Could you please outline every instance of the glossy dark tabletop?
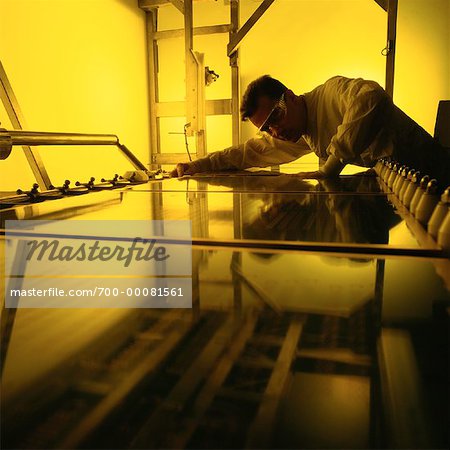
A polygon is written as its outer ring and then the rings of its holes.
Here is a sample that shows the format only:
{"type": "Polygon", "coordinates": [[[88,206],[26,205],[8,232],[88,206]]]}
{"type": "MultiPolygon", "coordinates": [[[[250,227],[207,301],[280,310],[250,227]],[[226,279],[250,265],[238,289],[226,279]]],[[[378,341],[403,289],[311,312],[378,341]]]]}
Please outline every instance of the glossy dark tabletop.
{"type": "MultiPolygon", "coordinates": [[[[428,356],[431,346],[426,335],[443,324],[438,313],[448,307],[450,300],[449,260],[443,257],[432,241],[423,236],[405,212],[396,208],[394,196],[382,192],[375,177],[346,177],[330,182],[307,181],[285,176],[234,176],[217,176],[154,181],[127,189],[96,192],[1,210],[3,227],[6,219],[30,220],[109,221],[189,220],[192,226],[192,309],[154,310],[135,310],[121,307],[98,309],[86,308],[64,309],[57,306],[43,309],[18,308],[11,331],[2,380],[2,399],[8,413],[5,420],[12,432],[9,438],[16,448],[27,448],[42,438],[41,448],[79,448],[67,436],[66,410],[73,414],[73,424],[93,420],[98,412],[147,359],[173,341],[182,343],[167,350],[166,366],[174,370],[168,376],[162,368],[164,383],[150,383],[157,390],[172,379],[184,362],[191,390],[198,386],[191,381],[207,376],[203,356],[210,343],[230,348],[224,334],[239,340],[252,321],[256,331],[249,343],[281,340],[288,331],[275,332],[280,322],[292,328],[301,320],[303,332],[289,365],[296,380],[280,413],[290,418],[297,403],[304,406],[306,421],[319,402],[304,405],[304,399],[289,403],[299,386],[312,393],[319,386],[326,404],[332,404],[336,414],[315,420],[312,426],[320,437],[322,423],[332,426],[344,414],[352,426],[365,416],[363,425],[353,427],[368,436],[372,392],[370,374],[376,344],[374,331],[401,333],[408,351],[415,346],[428,356]],[[330,361],[343,356],[355,363],[358,372],[343,375],[337,365],[330,374],[330,361]],[[338,402],[328,392],[334,393],[342,385],[342,401],[338,402]],[[313,352],[319,368],[309,369],[313,352]],[[56,414],[48,414],[47,404],[56,405],[56,414]],[[324,364],[320,359],[322,351],[328,355],[324,364]],[[21,418],[20,411],[28,411],[26,419],[21,418]]],[[[256,350],[251,347],[242,359],[244,363],[265,363],[263,373],[271,362],[263,345],[256,350]]],[[[411,373],[410,366],[391,352],[400,383],[411,373]]],[[[22,288],[45,288],[48,278],[22,277],[22,288]]],[[[2,235],[0,242],[0,255],[17,245],[19,238],[2,235]]],[[[247,368],[242,382],[247,393],[252,385],[252,369],[247,368]]],[[[127,237],[105,222],[104,236],[127,237]]],[[[161,399],[161,404],[170,414],[178,404],[161,399]]],[[[76,288],[90,287],[91,280],[78,277],[76,288]]],[[[71,268],[62,265],[60,276],[71,275],[71,268]]],[[[422,385],[427,388],[436,384],[433,378],[422,385]]],[[[351,448],[367,448],[359,441],[351,448]]],[[[384,348],[396,350],[397,346],[385,344],[384,348]]],[[[428,367],[423,363],[425,377],[429,375],[428,367]]],[[[286,449],[302,445],[294,441],[286,449]]],[[[438,347],[440,360],[446,353],[438,347]]],[[[109,444],[90,448],[112,448],[109,444]]],[[[127,407],[124,414],[129,418],[131,410],[127,407]]],[[[153,398],[146,392],[141,398],[153,398]]],[[[172,421],[178,429],[181,421],[172,421]]]]}
{"type": "Polygon", "coordinates": [[[284,174],[276,172],[264,171],[252,172],[246,171],[244,172],[225,172],[214,174],[198,174],[191,176],[185,176],[181,178],[165,178],[161,180],[153,180],[146,184],[136,186],[133,190],[140,191],[154,190],[175,191],[216,191],[257,192],[261,191],[270,192],[309,192],[313,190],[320,192],[343,192],[380,194],[381,190],[375,176],[343,176],[336,180],[304,180],[292,174],[284,174]]]}
{"type": "Polygon", "coordinates": [[[331,181],[311,182],[288,176],[257,176],[205,177],[198,179],[169,179],[154,181],[123,190],[102,191],[2,210],[2,221],[9,219],[137,220],[192,220],[192,237],[210,242],[226,242],[231,245],[244,241],[251,241],[253,246],[266,242],[291,243],[344,244],[348,247],[364,246],[368,251],[381,246],[395,252],[395,249],[410,249],[435,250],[437,245],[431,240],[418,241],[407,224],[391,204],[389,195],[381,193],[376,177],[345,177],[331,181]]]}

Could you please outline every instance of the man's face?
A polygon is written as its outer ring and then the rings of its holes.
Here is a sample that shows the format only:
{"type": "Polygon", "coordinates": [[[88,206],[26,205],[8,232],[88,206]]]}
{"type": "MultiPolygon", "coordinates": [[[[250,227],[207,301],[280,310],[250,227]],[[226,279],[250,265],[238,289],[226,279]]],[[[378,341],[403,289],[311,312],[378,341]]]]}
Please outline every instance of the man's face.
{"type": "Polygon", "coordinates": [[[277,104],[277,102],[265,96],[260,97],[258,108],[254,115],[249,119],[258,129],[262,126],[271,113],[276,118],[272,122],[269,118],[270,125],[266,131],[271,135],[276,138],[293,142],[297,142],[306,130],[306,109],[304,101],[301,97],[297,97],[292,91],[289,90],[284,93],[284,99],[286,107],[284,113],[280,114],[279,111],[273,111],[277,104]]]}

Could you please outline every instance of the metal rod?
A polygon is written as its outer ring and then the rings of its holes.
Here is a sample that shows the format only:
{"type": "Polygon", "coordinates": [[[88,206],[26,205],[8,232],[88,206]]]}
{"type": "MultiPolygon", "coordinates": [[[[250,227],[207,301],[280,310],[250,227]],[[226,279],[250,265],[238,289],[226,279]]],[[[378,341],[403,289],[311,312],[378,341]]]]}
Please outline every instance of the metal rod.
{"type": "Polygon", "coordinates": [[[387,36],[387,47],[388,51],[386,61],[386,74],[385,89],[388,94],[393,97],[394,84],[395,62],[396,40],[397,14],[398,4],[398,0],[388,0],[388,7],[387,11],[388,13],[387,36]]]}
{"type": "Polygon", "coordinates": [[[25,145],[29,146],[44,145],[116,145],[122,153],[133,165],[136,169],[140,170],[147,171],[146,166],[124,145],[119,142],[119,138],[115,135],[103,134],[60,133],[56,132],[40,132],[17,130],[4,130],[0,129],[0,144],[3,140],[3,149],[16,145],[25,145]]]}
{"type": "Polygon", "coordinates": [[[117,143],[117,147],[120,149],[123,154],[133,165],[137,170],[142,170],[146,172],[148,170],[146,166],[123,144],[117,143]]]}
{"type": "Polygon", "coordinates": [[[375,0],[375,2],[387,12],[388,10],[388,0],[375,0]]]}
{"type": "MultiPolygon", "coordinates": [[[[161,153],[160,148],[160,135],[159,118],[157,114],[157,110],[159,99],[158,76],[158,42],[153,38],[158,29],[158,9],[154,9],[146,12],[147,59],[148,63],[148,78],[149,100],[149,115],[150,119],[149,123],[150,127],[150,160],[153,168],[158,168],[153,165],[155,159],[161,153]]],[[[181,116],[185,116],[185,111],[182,112],[181,116]]],[[[185,105],[183,101],[183,106],[185,110],[185,105]]]]}
{"type": "MultiPolygon", "coordinates": [[[[233,53],[229,57],[229,61],[231,69],[231,84],[232,98],[231,103],[232,125],[232,145],[235,146],[239,145],[241,129],[240,128],[240,112],[239,108],[240,96],[240,81],[239,58],[239,50],[236,48],[233,53]]],[[[231,25],[230,36],[230,43],[235,39],[239,31],[240,15],[240,5],[238,1],[234,0],[230,2],[230,21],[231,25]]]]}
{"type": "MultiPolygon", "coordinates": [[[[220,25],[205,26],[197,27],[193,28],[193,35],[207,35],[219,33],[229,33],[230,29],[230,24],[222,24],[220,25]]],[[[171,38],[184,37],[184,28],[181,29],[165,30],[154,32],[152,39],[157,40],[171,38]]]]}
{"type": "Polygon", "coordinates": [[[184,14],[184,4],[183,0],[169,0],[176,8],[177,9],[183,14],[184,14]]]}
{"type": "Polygon", "coordinates": [[[275,0],[264,0],[258,7],[252,15],[240,29],[234,34],[232,36],[227,46],[227,53],[228,57],[231,57],[233,53],[237,50],[242,40],[250,30],[256,23],[265,12],[271,5],[275,0]]]}
{"type": "Polygon", "coordinates": [[[119,143],[119,139],[116,135],[98,134],[59,133],[53,132],[38,132],[13,130],[11,131],[0,131],[0,137],[10,137],[12,145],[68,145],[116,145],[119,143]]]}

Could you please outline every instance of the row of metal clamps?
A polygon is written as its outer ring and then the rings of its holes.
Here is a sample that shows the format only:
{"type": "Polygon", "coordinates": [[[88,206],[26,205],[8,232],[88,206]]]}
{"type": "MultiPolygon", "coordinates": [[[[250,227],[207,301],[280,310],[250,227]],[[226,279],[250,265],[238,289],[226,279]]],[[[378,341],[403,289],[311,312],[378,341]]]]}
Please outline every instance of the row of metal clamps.
{"type": "Polygon", "coordinates": [[[421,224],[426,228],[428,232],[437,242],[443,249],[450,250],[450,186],[446,188],[440,197],[438,193],[438,183],[436,179],[432,179],[427,175],[422,176],[420,172],[388,159],[380,159],[375,166],[375,170],[377,174],[391,192],[395,194],[400,201],[421,224]]]}

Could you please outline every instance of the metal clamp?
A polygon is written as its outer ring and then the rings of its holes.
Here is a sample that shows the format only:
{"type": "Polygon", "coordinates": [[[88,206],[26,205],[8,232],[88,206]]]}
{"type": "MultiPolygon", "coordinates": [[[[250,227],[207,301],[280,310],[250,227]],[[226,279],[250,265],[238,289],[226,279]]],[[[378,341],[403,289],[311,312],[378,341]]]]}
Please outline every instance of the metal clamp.
{"type": "Polygon", "coordinates": [[[0,129],[0,159],[3,160],[7,158],[10,154],[12,149],[12,140],[11,136],[6,133],[4,133],[5,129],[1,128],[0,129]]]}

